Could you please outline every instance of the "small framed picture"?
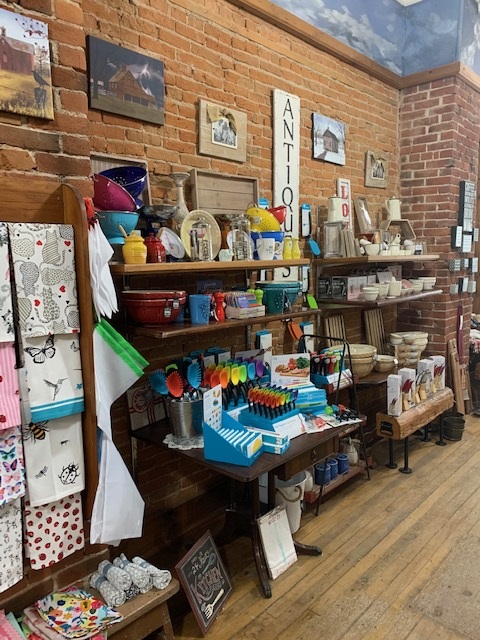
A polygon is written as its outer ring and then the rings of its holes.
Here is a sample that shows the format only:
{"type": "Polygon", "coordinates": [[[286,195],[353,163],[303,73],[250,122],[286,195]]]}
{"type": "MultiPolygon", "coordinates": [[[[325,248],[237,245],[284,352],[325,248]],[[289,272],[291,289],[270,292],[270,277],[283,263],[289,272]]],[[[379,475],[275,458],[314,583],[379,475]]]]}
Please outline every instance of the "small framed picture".
{"type": "Polygon", "coordinates": [[[365,197],[356,197],[354,200],[354,206],[358,224],[359,229],[361,234],[368,234],[373,233],[374,229],[371,218],[370,214],[369,214],[367,201],[365,197]]]}
{"type": "Polygon", "coordinates": [[[372,187],[383,188],[387,188],[388,166],[387,158],[384,155],[376,153],[372,151],[367,151],[365,159],[365,186],[372,187]]]}

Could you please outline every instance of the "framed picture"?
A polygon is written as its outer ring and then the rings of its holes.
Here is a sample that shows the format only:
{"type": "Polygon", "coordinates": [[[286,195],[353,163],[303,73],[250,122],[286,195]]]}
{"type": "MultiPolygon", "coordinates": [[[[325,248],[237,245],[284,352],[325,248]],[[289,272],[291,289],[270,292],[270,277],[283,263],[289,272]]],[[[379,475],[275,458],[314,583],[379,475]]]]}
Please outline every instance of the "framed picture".
{"type": "Polygon", "coordinates": [[[0,8],[0,22],[2,30],[0,44],[1,57],[0,110],[38,118],[54,119],[49,39],[48,41],[48,24],[26,16],[6,10],[0,8]]]}
{"type": "Polygon", "coordinates": [[[368,206],[367,201],[365,197],[356,197],[354,200],[354,206],[359,228],[361,234],[369,234],[374,232],[374,227],[372,223],[371,217],[368,210],[368,206]]]}
{"type": "Polygon", "coordinates": [[[383,188],[387,188],[388,168],[388,163],[387,159],[384,155],[376,153],[372,151],[367,151],[365,159],[365,186],[372,187],[383,188]]]}
{"type": "Polygon", "coordinates": [[[320,114],[312,113],[313,124],[312,128],[313,142],[313,158],[341,165],[345,165],[345,143],[346,139],[345,124],[327,117],[320,114]]]}
{"type": "Polygon", "coordinates": [[[216,546],[210,532],[208,530],[175,566],[180,581],[184,589],[193,612],[204,636],[221,610],[225,601],[231,595],[232,587],[216,546]]]}
{"type": "Polygon", "coordinates": [[[213,156],[245,163],[246,157],[247,117],[245,113],[231,109],[225,106],[214,104],[204,100],[199,100],[199,154],[213,156]]]}
{"type": "Polygon", "coordinates": [[[89,94],[89,107],[156,124],[164,124],[164,65],[162,61],[97,38],[89,35],[87,39],[89,68],[88,72],[89,94]]]}

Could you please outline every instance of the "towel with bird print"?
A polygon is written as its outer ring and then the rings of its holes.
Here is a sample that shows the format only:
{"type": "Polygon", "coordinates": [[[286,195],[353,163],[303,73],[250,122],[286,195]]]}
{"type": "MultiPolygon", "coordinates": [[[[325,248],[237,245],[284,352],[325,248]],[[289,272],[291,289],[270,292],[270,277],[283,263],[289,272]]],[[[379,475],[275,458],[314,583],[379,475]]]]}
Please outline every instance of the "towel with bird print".
{"type": "Polygon", "coordinates": [[[22,336],[41,336],[78,333],[80,329],[74,253],[74,231],[72,225],[60,224],[18,223],[8,223],[9,240],[14,272],[16,296],[20,329],[22,336]]]}
{"type": "Polygon", "coordinates": [[[22,425],[22,431],[24,446],[25,465],[29,499],[32,506],[47,504],[84,489],[85,483],[82,430],[81,416],[79,414],[58,419],[39,422],[32,422],[27,414],[22,425]]]}
{"type": "Polygon", "coordinates": [[[78,333],[68,335],[52,335],[45,337],[22,338],[28,393],[28,400],[32,421],[37,422],[58,418],[79,413],[84,410],[84,396],[78,333]]]}
{"type": "Polygon", "coordinates": [[[14,332],[13,309],[13,305],[11,291],[10,274],[9,253],[8,230],[6,222],[0,222],[0,342],[13,342],[15,338],[14,332]]]}

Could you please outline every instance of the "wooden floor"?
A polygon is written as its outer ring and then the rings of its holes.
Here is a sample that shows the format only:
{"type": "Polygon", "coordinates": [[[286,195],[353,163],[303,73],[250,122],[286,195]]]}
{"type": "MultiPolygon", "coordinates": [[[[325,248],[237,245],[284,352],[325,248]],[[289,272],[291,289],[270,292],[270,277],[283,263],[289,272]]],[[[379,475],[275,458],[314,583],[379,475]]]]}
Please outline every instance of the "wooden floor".
{"type": "MultiPolygon", "coordinates": [[[[438,447],[435,442],[423,443],[411,437],[410,462],[413,474],[405,475],[384,466],[387,459],[387,445],[383,442],[372,448],[374,467],[370,483],[359,475],[328,496],[316,518],[310,505],[302,518],[302,527],[294,537],[301,542],[318,545],[324,550],[321,558],[301,556],[289,570],[272,582],[273,598],[265,599],[261,596],[248,538],[240,537],[222,551],[233,585],[233,593],[208,632],[208,640],[362,640],[435,640],[469,638],[480,640],[480,594],[463,591],[472,598],[472,613],[479,622],[474,631],[464,636],[461,616],[438,607],[432,612],[418,605],[419,598],[430,588],[434,576],[439,575],[453,553],[478,530],[480,519],[480,417],[469,416],[463,440],[438,447]]],[[[189,613],[183,619],[174,621],[175,639],[183,640],[203,637],[193,615],[189,613]]],[[[448,588],[466,579],[464,575],[455,575],[455,565],[449,575],[448,588]]],[[[401,463],[403,450],[401,443],[396,449],[396,461],[401,463]]],[[[480,575],[480,565],[471,569],[480,575]]]]}

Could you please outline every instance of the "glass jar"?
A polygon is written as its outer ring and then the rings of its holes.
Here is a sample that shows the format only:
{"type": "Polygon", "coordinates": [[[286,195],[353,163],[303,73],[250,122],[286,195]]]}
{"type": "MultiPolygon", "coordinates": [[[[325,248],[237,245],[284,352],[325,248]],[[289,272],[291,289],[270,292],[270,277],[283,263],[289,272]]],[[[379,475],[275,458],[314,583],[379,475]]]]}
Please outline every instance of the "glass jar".
{"type": "Polygon", "coordinates": [[[213,261],[213,248],[210,225],[207,223],[202,221],[198,221],[192,224],[190,232],[190,256],[192,261],[213,261]]]}
{"type": "Polygon", "coordinates": [[[125,242],[122,246],[122,253],[125,264],[142,264],[146,263],[147,257],[147,248],[143,238],[140,233],[134,231],[130,236],[125,237],[125,242]]]}
{"type": "Polygon", "coordinates": [[[231,239],[233,255],[233,260],[252,260],[253,258],[252,242],[251,237],[251,224],[249,218],[243,214],[233,219],[230,225],[231,231],[231,239]]]}

